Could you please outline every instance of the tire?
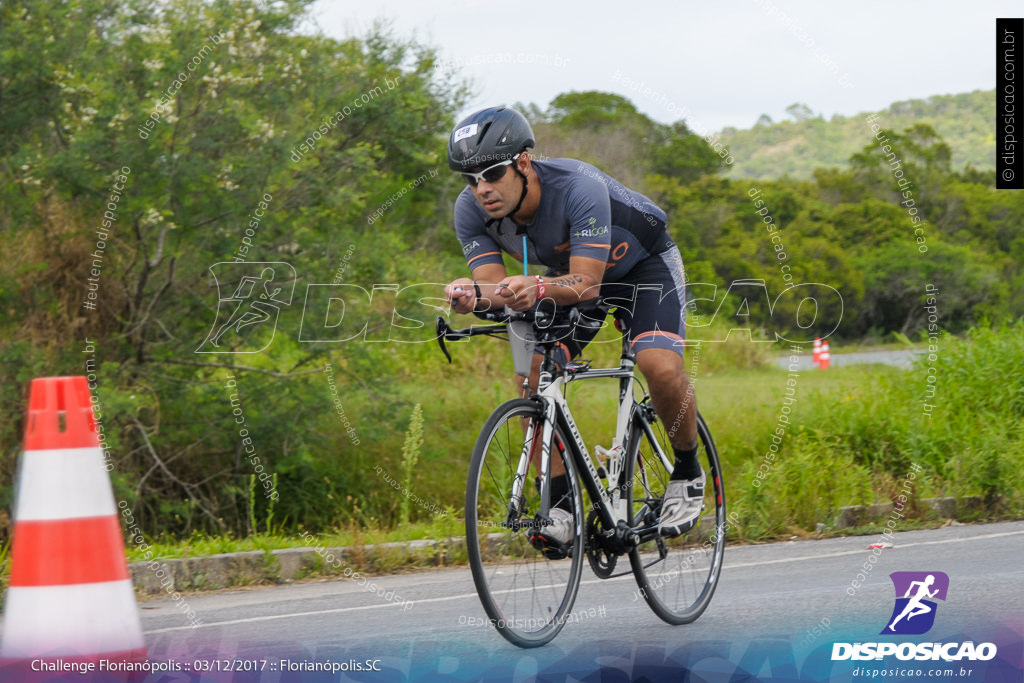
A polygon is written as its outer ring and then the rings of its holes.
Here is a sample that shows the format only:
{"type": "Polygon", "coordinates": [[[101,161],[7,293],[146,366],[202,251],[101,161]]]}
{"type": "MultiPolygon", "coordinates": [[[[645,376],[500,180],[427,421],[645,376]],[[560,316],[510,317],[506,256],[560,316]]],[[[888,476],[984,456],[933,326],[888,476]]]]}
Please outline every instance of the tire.
{"type": "MultiPolygon", "coordinates": [[[[525,478],[518,513],[509,513],[512,488],[526,440],[523,424],[537,424],[536,439],[541,439],[542,413],[538,401],[517,398],[503,404],[487,420],[475,445],[468,477],[465,506],[467,549],[474,582],[486,614],[502,636],[517,646],[527,648],[545,645],[558,634],[573,606],[580,582],[583,563],[583,506],[580,486],[571,457],[552,447],[552,470],[558,461],[563,461],[569,477],[571,505],[574,511],[574,534],[571,554],[561,559],[550,559],[530,542],[531,528],[509,524],[509,520],[533,521],[538,509],[540,496],[536,482],[536,469],[530,464],[525,478]]],[[[561,443],[569,443],[564,435],[556,428],[561,443]]]]}
{"type": "MultiPolygon", "coordinates": [[[[723,561],[727,524],[722,474],[716,448],[702,416],[698,412],[698,456],[707,478],[705,489],[705,508],[697,524],[689,531],[678,538],[664,539],[650,533],[640,545],[630,552],[630,561],[638,586],[638,592],[661,619],[671,624],[685,624],[696,620],[706,609],[715,591],[723,561]]],[[[634,420],[635,427],[629,443],[627,478],[628,485],[627,496],[632,526],[656,524],[662,497],[674,464],[673,451],[661,422],[655,422],[644,430],[640,420],[634,420]],[[666,458],[661,458],[651,445],[652,435],[660,443],[666,458]]]]}

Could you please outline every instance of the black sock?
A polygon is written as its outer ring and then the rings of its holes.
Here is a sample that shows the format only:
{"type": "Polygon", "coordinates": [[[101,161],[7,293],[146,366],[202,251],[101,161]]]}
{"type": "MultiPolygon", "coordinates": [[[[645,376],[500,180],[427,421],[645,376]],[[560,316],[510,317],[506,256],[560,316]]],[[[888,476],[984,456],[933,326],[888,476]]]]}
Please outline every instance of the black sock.
{"type": "Polygon", "coordinates": [[[572,504],[571,493],[567,474],[563,474],[558,476],[552,476],[550,482],[550,498],[552,507],[557,507],[572,513],[572,504]]]}
{"type": "Polygon", "coordinates": [[[683,450],[677,448],[673,448],[675,455],[675,465],[670,480],[674,481],[695,479],[700,476],[702,470],[697,457],[698,448],[695,447],[691,449],[683,450]]]}

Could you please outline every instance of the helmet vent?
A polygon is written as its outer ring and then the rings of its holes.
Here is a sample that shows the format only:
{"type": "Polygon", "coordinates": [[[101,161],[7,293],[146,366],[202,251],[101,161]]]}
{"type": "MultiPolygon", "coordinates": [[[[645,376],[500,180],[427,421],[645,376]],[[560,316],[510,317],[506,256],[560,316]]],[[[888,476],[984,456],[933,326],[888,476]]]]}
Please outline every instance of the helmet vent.
{"type": "Polygon", "coordinates": [[[479,134],[478,141],[482,141],[485,137],[488,131],[492,124],[492,122],[488,121],[482,127],[479,134]]]}

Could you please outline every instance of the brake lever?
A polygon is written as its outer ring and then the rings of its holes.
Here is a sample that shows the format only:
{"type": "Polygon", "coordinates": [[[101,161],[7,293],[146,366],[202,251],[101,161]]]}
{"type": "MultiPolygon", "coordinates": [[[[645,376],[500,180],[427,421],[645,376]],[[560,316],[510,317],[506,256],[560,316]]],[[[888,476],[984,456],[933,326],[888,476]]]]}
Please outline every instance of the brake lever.
{"type": "Polygon", "coordinates": [[[443,316],[438,315],[436,323],[437,340],[442,351],[450,364],[452,363],[452,358],[445,345],[445,339],[448,332],[451,328],[447,324],[443,316]]]}

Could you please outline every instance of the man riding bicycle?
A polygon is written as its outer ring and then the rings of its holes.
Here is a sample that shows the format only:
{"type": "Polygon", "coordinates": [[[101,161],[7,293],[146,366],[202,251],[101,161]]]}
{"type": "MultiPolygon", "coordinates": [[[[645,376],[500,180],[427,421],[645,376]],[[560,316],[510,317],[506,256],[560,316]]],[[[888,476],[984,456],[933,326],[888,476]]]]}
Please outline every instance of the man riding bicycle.
{"type": "MultiPolygon", "coordinates": [[[[648,382],[656,413],[666,426],[675,454],[675,467],[664,495],[659,530],[663,536],[676,536],[690,528],[701,512],[705,477],[697,458],[697,412],[692,387],[683,367],[683,342],[685,335],[685,277],[681,255],[666,231],[667,214],[644,195],[630,190],[592,165],[571,159],[532,160],[527,149],[536,146],[532,130],[525,118],[513,109],[500,107],[481,110],[460,121],[448,139],[448,166],[465,177],[468,185],[455,201],[454,226],[473,277],[456,279],[445,288],[447,299],[457,313],[495,309],[530,310],[539,299],[551,299],[558,305],[616,306],[615,316],[630,340],[639,368],[648,382]],[[548,266],[548,276],[507,275],[501,251],[519,260],[548,266]]],[[[565,545],[573,538],[569,485],[562,463],[553,463],[551,474],[552,523],[542,534],[565,545]]],[[[597,332],[578,329],[565,343],[567,356],[576,358],[597,332]]],[[[536,389],[539,355],[528,380],[536,389]]]]}

